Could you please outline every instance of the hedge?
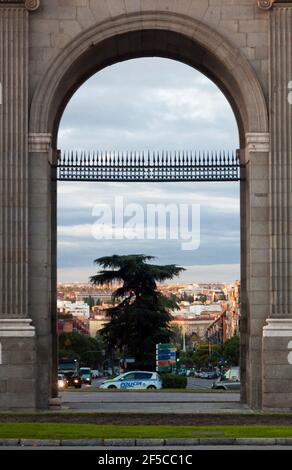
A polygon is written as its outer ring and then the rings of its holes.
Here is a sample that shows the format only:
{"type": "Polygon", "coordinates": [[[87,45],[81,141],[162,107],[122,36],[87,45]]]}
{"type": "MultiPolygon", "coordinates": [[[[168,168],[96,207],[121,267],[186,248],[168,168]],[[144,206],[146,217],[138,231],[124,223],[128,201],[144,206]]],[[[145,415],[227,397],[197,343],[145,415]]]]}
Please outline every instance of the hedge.
{"type": "Polygon", "coordinates": [[[163,388],[182,388],[182,389],[186,388],[187,384],[187,378],[184,376],[175,375],[169,374],[165,374],[161,375],[162,383],[163,388]]]}

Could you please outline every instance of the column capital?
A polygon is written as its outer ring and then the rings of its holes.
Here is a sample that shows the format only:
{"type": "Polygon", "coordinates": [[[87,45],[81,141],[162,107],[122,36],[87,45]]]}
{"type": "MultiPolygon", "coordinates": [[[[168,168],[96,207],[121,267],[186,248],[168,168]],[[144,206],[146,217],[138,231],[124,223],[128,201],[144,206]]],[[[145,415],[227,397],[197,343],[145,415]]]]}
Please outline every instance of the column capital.
{"type": "Polygon", "coordinates": [[[32,153],[47,153],[51,148],[51,144],[52,138],[51,134],[43,133],[30,133],[29,136],[29,152],[32,153]]]}
{"type": "Polygon", "coordinates": [[[257,0],[257,4],[259,8],[263,10],[267,10],[271,9],[276,0],[257,0]]]}
{"type": "Polygon", "coordinates": [[[35,11],[39,8],[40,4],[40,0],[25,0],[25,8],[29,11],[35,11]]]}
{"type": "Polygon", "coordinates": [[[270,134],[268,133],[247,133],[246,136],[246,146],[249,153],[258,153],[269,152],[270,150],[270,134]]]}
{"type": "Polygon", "coordinates": [[[282,6],[282,7],[286,5],[288,6],[292,6],[292,0],[257,0],[257,4],[259,8],[266,11],[271,10],[273,6],[278,6],[276,5],[282,6]]]}
{"type": "Polygon", "coordinates": [[[8,4],[24,6],[27,10],[32,12],[37,10],[39,8],[40,4],[40,0],[0,0],[0,7],[3,3],[3,5],[10,5],[8,4]]]}

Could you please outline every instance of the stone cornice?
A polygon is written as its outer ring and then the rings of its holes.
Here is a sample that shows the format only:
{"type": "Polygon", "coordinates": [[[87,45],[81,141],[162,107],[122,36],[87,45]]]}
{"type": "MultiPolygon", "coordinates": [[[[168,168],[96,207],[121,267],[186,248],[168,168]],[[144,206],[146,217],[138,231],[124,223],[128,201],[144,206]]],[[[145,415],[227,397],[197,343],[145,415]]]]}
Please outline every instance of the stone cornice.
{"type": "Polygon", "coordinates": [[[257,0],[257,4],[260,9],[264,10],[268,10],[272,9],[272,7],[277,5],[278,4],[284,6],[282,5],[288,4],[292,5],[292,0],[257,0]]]}
{"type": "Polygon", "coordinates": [[[29,11],[35,11],[39,8],[40,4],[40,0],[0,0],[0,7],[3,3],[3,5],[22,5],[29,11]]]}

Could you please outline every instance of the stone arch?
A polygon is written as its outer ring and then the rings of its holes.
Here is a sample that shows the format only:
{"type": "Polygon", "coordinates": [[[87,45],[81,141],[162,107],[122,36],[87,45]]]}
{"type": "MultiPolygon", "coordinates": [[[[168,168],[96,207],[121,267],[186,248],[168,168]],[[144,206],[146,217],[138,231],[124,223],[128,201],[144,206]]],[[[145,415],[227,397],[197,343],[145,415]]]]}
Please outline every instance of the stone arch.
{"type": "Polygon", "coordinates": [[[240,136],[241,148],[245,148],[245,134],[250,133],[268,133],[268,114],[264,95],[260,84],[251,66],[242,53],[219,34],[203,23],[182,15],[164,12],[134,14],[120,17],[99,24],[81,33],[64,48],[51,62],[33,96],[30,114],[30,133],[52,134],[54,147],[56,143],[56,136],[61,116],[69,100],[81,84],[98,70],[117,62],[134,58],[150,56],[159,56],[173,59],[186,63],[202,72],[217,84],[229,101],[237,119],[240,136]]]}
{"type": "MultiPolygon", "coordinates": [[[[246,168],[246,180],[241,186],[241,278],[242,284],[241,307],[242,311],[241,320],[242,377],[246,378],[241,400],[255,407],[261,406],[262,394],[261,363],[261,334],[268,306],[264,305],[255,319],[258,297],[268,299],[268,273],[259,286],[251,274],[257,267],[257,259],[262,256],[261,243],[257,236],[259,232],[265,241],[269,232],[268,220],[260,221],[266,214],[258,205],[256,185],[259,179],[264,188],[268,187],[269,135],[268,112],[264,94],[256,74],[243,54],[223,37],[207,25],[188,17],[168,12],[156,12],[121,16],[96,25],[77,36],[51,61],[32,97],[29,128],[30,136],[30,195],[32,207],[37,193],[37,205],[44,210],[30,211],[30,247],[40,247],[40,240],[44,245],[40,256],[39,249],[30,249],[29,271],[43,273],[32,286],[31,280],[29,289],[31,302],[30,313],[37,330],[47,333],[46,338],[38,337],[38,382],[37,386],[38,406],[45,409],[47,396],[43,391],[51,388],[56,370],[56,348],[54,344],[54,332],[56,319],[54,315],[56,276],[56,186],[53,180],[49,163],[57,154],[56,149],[57,135],[60,119],[68,101],[83,82],[102,68],[120,61],[139,57],[158,56],[178,60],[196,68],[216,83],[231,104],[238,122],[242,162],[250,161],[246,168]],[[41,295],[46,298],[44,316],[40,317],[38,304],[41,295]],[[39,233],[39,226],[43,229],[42,238],[39,233]]],[[[269,272],[269,260],[266,256],[259,272],[269,272]]]]}

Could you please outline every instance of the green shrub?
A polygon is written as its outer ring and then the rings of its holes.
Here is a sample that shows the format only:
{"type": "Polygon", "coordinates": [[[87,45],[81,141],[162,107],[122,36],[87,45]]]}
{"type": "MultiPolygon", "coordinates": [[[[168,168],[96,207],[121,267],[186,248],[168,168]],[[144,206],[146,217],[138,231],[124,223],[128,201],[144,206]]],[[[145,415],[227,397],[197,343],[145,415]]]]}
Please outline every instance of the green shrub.
{"type": "Polygon", "coordinates": [[[162,382],[163,389],[164,388],[186,388],[187,384],[187,378],[184,376],[175,375],[169,374],[164,374],[161,376],[162,382]]]}

